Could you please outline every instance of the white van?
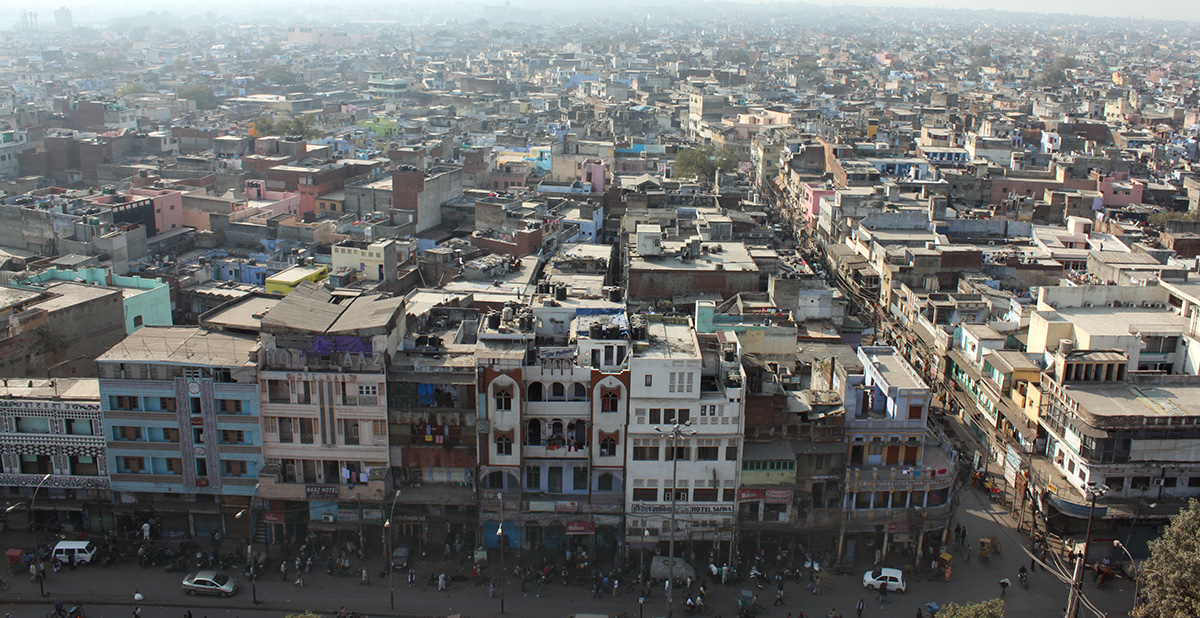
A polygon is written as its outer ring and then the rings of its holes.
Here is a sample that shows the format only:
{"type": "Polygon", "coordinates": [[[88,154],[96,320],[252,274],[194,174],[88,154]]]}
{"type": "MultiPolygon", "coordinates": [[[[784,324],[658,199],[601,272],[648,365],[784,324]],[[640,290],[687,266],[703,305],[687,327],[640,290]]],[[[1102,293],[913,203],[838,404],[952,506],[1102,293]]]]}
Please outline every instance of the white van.
{"type": "Polygon", "coordinates": [[[61,541],[55,545],[52,553],[52,557],[57,559],[64,564],[70,564],[72,556],[74,556],[76,564],[86,564],[92,561],[95,557],[97,553],[97,547],[89,541],[61,541]]]}

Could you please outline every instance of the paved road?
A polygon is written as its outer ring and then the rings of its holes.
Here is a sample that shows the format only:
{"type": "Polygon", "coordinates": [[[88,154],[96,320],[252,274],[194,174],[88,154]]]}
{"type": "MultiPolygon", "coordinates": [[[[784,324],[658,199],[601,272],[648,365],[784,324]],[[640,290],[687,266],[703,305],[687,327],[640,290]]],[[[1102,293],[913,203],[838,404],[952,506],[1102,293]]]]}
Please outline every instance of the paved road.
{"type": "MultiPolygon", "coordinates": [[[[256,594],[264,604],[256,608],[251,602],[251,592],[243,576],[239,595],[230,599],[188,597],[179,590],[180,575],[157,568],[142,569],[134,564],[107,567],[89,566],[50,575],[45,585],[50,596],[44,601],[27,575],[11,577],[12,589],[0,594],[0,602],[14,618],[42,618],[56,597],[67,603],[82,601],[90,610],[87,618],[129,618],[135,589],[144,594],[142,618],[180,618],[186,609],[192,609],[194,618],[245,618],[274,617],[305,610],[330,614],[342,607],[369,615],[444,616],[455,614],[491,618],[500,616],[500,598],[489,598],[487,587],[467,585],[441,593],[423,584],[431,565],[417,564],[419,583],[410,589],[398,574],[395,583],[395,610],[390,609],[388,581],[375,579],[370,586],[361,586],[355,577],[338,577],[315,572],[306,576],[306,587],[299,588],[277,576],[260,578],[256,594]]],[[[863,618],[910,618],[927,602],[977,602],[999,595],[998,581],[1006,576],[1016,584],[1018,567],[1029,560],[1019,549],[1029,544],[1025,536],[1014,531],[1004,508],[988,501],[981,492],[966,490],[955,522],[965,524],[977,544],[980,535],[996,534],[1002,542],[1002,555],[987,563],[963,561],[959,550],[951,583],[934,582],[915,576],[906,595],[892,594],[892,604],[880,607],[861,585],[861,574],[827,577],[820,596],[810,595],[802,585],[787,583],[784,606],[772,606],[775,591],[769,587],[758,594],[769,610],[763,618],[785,618],[790,614],[823,617],[831,608],[848,618],[854,616],[854,604],[862,597],[868,604],[863,618]]],[[[594,600],[585,588],[546,585],[543,598],[536,597],[532,584],[523,594],[513,582],[507,587],[505,616],[528,618],[561,618],[575,613],[628,614],[638,616],[637,595],[623,593],[594,600]]],[[[1005,598],[1008,616],[1024,618],[1059,618],[1067,596],[1067,585],[1040,569],[1031,576],[1029,589],[1010,588],[1005,598]]],[[[1099,591],[1088,576],[1084,587],[1086,596],[1111,618],[1125,615],[1132,604],[1131,582],[1120,580],[1099,591]]],[[[713,588],[709,598],[713,613],[731,618],[736,614],[735,597],[742,586],[713,588]]],[[[661,587],[648,598],[643,613],[648,618],[666,616],[666,604],[661,587]]],[[[0,547],[14,536],[10,531],[0,538],[0,547]]]]}

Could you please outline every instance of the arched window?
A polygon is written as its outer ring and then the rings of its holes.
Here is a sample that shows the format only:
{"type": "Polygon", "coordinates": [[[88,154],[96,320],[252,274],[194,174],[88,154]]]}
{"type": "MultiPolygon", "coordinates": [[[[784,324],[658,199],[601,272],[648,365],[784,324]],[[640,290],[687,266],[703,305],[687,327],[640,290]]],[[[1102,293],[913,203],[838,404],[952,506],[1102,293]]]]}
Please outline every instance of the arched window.
{"type": "Polygon", "coordinates": [[[602,394],[602,407],[601,411],[605,413],[613,413],[618,412],[619,407],[620,395],[618,391],[614,390],[604,390],[602,394]]]}
{"type": "Polygon", "coordinates": [[[539,382],[534,382],[528,385],[527,389],[528,401],[539,402],[544,400],[543,384],[539,382]]]}
{"type": "Polygon", "coordinates": [[[565,446],[564,422],[560,420],[556,419],[550,422],[550,440],[552,446],[565,446]]]}
{"type": "Polygon", "coordinates": [[[550,400],[555,401],[560,401],[565,400],[565,386],[561,383],[553,383],[551,387],[551,393],[550,400]]]}
{"type": "Polygon", "coordinates": [[[570,400],[573,401],[587,401],[587,388],[585,384],[581,383],[574,383],[572,386],[572,390],[570,400]]]}
{"type": "Polygon", "coordinates": [[[617,452],[617,441],[611,437],[606,437],[600,440],[600,455],[605,457],[616,456],[617,452]]]}
{"type": "Polygon", "coordinates": [[[542,422],[538,419],[532,419],[528,421],[527,430],[527,435],[526,444],[530,446],[540,446],[542,443],[542,422]]]}
{"type": "Polygon", "coordinates": [[[507,386],[502,388],[496,388],[494,397],[497,410],[512,410],[512,391],[507,386]]]}
{"type": "Polygon", "coordinates": [[[512,451],[513,441],[509,436],[502,434],[497,436],[495,441],[496,447],[496,455],[512,455],[512,451]]]}
{"type": "Polygon", "coordinates": [[[621,489],[619,480],[613,473],[604,473],[599,476],[597,483],[597,491],[617,491],[621,489]]]}

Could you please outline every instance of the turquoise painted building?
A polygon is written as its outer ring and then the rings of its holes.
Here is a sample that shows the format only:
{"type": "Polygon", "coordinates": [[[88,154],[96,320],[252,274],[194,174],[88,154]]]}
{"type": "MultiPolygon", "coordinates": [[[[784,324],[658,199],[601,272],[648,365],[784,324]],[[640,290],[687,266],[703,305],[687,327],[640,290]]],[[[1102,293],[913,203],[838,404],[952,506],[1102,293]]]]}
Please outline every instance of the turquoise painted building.
{"type": "Polygon", "coordinates": [[[114,512],[119,524],[140,526],[139,515],[151,510],[159,514],[164,535],[208,535],[212,530],[247,535],[249,522],[233,520],[254,494],[263,462],[256,361],[258,342],[256,336],[210,331],[194,327],[144,326],[98,357],[100,406],[107,449],[107,468],[114,497],[114,512]]]}
{"type": "Polygon", "coordinates": [[[19,281],[17,286],[32,289],[40,289],[46,283],[60,281],[72,281],[122,290],[123,298],[126,333],[131,334],[138,329],[146,325],[163,326],[173,326],[171,299],[169,285],[161,280],[132,276],[114,275],[110,268],[89,268],[74,270],[63,270],[51,268],[31,277],[19,281]]]}

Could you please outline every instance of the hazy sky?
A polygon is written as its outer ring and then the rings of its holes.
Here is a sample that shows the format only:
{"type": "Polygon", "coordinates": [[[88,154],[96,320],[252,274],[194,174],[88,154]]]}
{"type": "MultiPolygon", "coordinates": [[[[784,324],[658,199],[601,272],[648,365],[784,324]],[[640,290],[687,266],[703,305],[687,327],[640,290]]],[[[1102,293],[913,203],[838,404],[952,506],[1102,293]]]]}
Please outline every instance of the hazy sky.
{"type": "MultiPolygon", "coordinates": [[[[989,9],[1038,12],[1051,12],[1112,17],[1122,17],[1200,21],[1200,0],[1025,0],[862,0],[807,0],[807,4],[822,6],[851,5],[874,6],[905,6],[952,9],[989,9]]],[[[182,15],[202,14],[215,10],[221,14],[236,17],[245,9],[288,8],[288,12],[275,16],[286,18],[287,13],[303,15],[306,7],[319,7],[328,10],[331,5],[319,0],[262,0],[247,2],[243,0],[55,0],[39,2],[30,0],[27,5],[29,9],[39,13],[39,22],[46,25],[53,24],[53,9],[62,6],[71,7],[77,25],[84,25],[91,16],[126,15],[165,10],[182,15]]],[[[427,13],[433,6],[425,0],[357,0],[354,18],[372,19],[367,6],[377,6],[395,10],[410,6],[427,13]]],[[[578,3],[581,8],[590,3],[580,0],[512,0],[513,7],[553,5],[558,10],[568,9],[571,4],[578,3]]],[[[0,5],[9,9],[0,13],[0,22],[15,22],[23,0],[0,0],[0,5]]],[[[469,4],[492,5],[501,4],[504,0],[451,0],[449,4],[460,5],[469,4]]],[[[733,2],[788,4],[788,0],[729,0],[733,2]]],[[[651,5],[668,5],[675,1],[682,5],[688,4],[688,0],[648,0],[651,5]]]]}

